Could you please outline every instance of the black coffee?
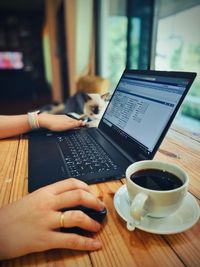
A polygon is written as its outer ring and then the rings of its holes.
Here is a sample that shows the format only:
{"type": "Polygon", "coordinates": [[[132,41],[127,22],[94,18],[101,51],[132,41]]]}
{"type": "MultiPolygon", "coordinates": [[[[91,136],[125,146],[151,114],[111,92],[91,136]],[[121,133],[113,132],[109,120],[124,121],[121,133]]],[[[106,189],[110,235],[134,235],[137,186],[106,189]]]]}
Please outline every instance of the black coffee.
{"type": "Polygon", "coordinates": [[[173,174],[169,172],[157,169],[145,169],[138,171],[131,175],[131,180],[136,184],[142,187],[153,190],[157,190],[162,191],[175,189],[183,185],[183,183],[180,178],[173,174]]]}

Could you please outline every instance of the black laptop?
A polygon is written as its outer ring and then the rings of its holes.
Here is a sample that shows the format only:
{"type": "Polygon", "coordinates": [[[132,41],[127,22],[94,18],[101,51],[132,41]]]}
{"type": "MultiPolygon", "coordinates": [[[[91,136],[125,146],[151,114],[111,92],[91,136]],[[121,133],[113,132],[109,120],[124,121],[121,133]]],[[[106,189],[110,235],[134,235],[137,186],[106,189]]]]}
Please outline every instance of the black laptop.
{"type": "Polygon", "coordinates": [[[135,161],[145,160],[153,158],[173,120],[197,73],[179,72],[149,71],[131,70],[125,70],[122,75],[103,116],[99,124],[98,128],[89,128],[85,127],[64,132],[36,131],[29,134],[29,154],[28,177],[28,190],[31,192],[41,187],[69,177],[75,177],[90,184],[116,179],[124,177],[126,168],[135,161]]]}

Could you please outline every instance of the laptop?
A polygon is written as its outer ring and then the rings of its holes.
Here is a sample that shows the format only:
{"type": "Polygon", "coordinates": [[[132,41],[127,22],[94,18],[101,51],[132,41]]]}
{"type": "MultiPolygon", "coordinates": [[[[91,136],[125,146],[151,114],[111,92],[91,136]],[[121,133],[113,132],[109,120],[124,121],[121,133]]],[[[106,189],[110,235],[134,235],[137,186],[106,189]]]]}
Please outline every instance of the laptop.
{"type": "Polygon", "coordinates": [[[73,177],[77,178],[89,184],[108,181],[108,180],[119,179],[125,176],[125,172],[127,167],[134,162],[144,160],[152,160],[160,145],[195,77],[197,73],[179,72],[151,71],[145,70],[125,70],[123,73],[97,128],[96,127],[90,128],[85,127],[62,132],[54,132],[43,130],[29,133],[28,181],[28,190],[31,192],[39,188],[66,178],[73,177]]]}

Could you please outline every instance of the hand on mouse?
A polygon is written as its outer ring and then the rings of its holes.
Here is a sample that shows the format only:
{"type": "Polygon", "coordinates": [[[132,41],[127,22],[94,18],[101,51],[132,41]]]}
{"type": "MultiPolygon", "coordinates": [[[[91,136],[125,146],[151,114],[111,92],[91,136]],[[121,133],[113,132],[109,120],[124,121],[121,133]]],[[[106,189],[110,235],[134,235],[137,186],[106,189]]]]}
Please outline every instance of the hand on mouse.
{"type": "Polygon", "coordinates": [[[95,232],[100,231],[100,224],[79,210],[69,210],[62,213],[60,210],[80,205],[100,211],[104,208],[104,204],[91,193],[88,185],[74,178],[70,178],[42,188],[32,193],[13,203],[6,205],[0,209],[0,259],[12,258],[28,254],[34,252],[38,252],[56,248],[61,248],[81,250],[97,250],[101,248],[101,242],[92,238],[70,233],[63,233],[59,231],[60,227],[72,227],[77,226],[90,231],[95,232]]]}

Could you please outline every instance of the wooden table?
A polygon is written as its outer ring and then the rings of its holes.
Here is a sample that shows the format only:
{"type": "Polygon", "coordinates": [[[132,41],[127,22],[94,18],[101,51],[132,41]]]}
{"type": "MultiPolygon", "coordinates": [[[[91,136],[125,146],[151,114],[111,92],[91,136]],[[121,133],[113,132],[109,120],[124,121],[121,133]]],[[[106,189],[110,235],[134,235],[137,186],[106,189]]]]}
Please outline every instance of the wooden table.
{"type": "MultiPolygon", "coordinates": [[[[130,267],[139,266],[143,267],[152,266],[170,266],[187,266],[196,267],[200,266],[200,221],[190,229],[182,233],[170,235],[160,235],[148,233],[137,229],[133,232],[129,232],[126,228],[126,224],[118,215],[115,210],[113,203],[113,198],[116,191],[126,182],[123,178],[122,180],[103,183],[91,186],[93,192],[105,202],[108,211],[108,215],[102,230],[96,237],[102,241],[103,245],[103,249],[99,251],[90,253],[65,250],[54,250],[42,253],[36,253],[16,259],[1,262],[0,266],[53,266],[108,267],[130,267]]],[[[0,141],[0,206],[13,201],[27,194],[28,156],[28,140],[24,137],[18,137],[0,141]]],[[[199,200],[200,196],[200,136],[189,134],[185,132],[170,129],[155,158],[166,161],[176,163],[189,173],[190,179],[189,191],[199,200]]]]}

